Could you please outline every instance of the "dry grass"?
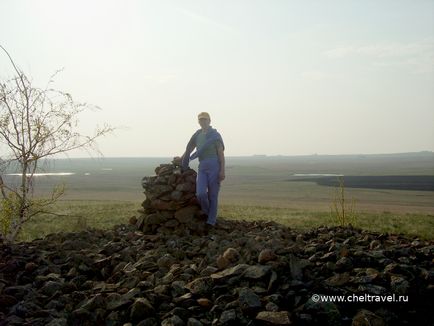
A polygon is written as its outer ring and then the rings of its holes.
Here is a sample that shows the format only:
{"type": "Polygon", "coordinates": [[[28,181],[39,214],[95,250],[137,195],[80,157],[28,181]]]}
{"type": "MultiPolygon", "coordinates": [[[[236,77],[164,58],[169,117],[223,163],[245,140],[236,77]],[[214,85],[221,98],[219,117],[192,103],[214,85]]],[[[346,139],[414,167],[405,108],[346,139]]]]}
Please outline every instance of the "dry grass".
{"type": "Polygon", "coordinates": [[[59,201],[54,207],[53,211],[63,216],[49,215],[41,215],[25,224],[23,229],[19,236],[19,241],[30,241],[36,238],[41,238],[51,233],[76,231],[80,231],[89,228],[107,229],[111,228],[115,225],[128,223],[129,218],[134,215],[137,215],[137,211],[140,207],[140,202],[120,201],[95,201],[76,200],[72,201],[59,201]]]}
{"type": "MultiPolygon", "coordinates": [[[[43,237],[47,234],[66,231],[78,231],[89,228],[109,229],[115,225],[127,223],[131,216],[138,215],[137,211],[140,207],[141,201],[131,201],[76,200],[72,201],[60,201],[55,205],[55,212],[65,216],[42,215],[26,224],[19,238],[20,241],[30,241],[34,239],[43,237]]],[[[224,218],[250,221],[257,220],[271,220],[293,228],[303,230],[324,225],[337,225],[338,221],[330,216],[330,210],[325,210],[297,208],[244,205],[234,205],[222,204],[219,209],[219,216],[224,218]]],[[[380,212],[360,212],[356,211],[357,215],[355,221],[354,226],[383,233],[396,233],[419,237],[425,239],[434,239],[434,215],[421,213],[409,213],[399,214],[388,211],[380,212]]]]}
{"type": "MultiPolygon", "coordinates": [[[[257,220],[272,220],[295,229],[306,230],[310,228],[326,225],[338,225],[337,219],[332,218],[329,211],[316,211],[300,210],[288,208],[276,208],[260,206],[222,206],[219,215],[229,219],[238,219],[250,221],[257,220]]],[[[425,239],[434,239],[434,235],[432,231],[434,228],[434,215],[420,214],[408,214],[399,215],[388,212],[378,213],[357,213],[353,226],[382,233],[404,234],[410,236],[416,236],[425,239]]]]}

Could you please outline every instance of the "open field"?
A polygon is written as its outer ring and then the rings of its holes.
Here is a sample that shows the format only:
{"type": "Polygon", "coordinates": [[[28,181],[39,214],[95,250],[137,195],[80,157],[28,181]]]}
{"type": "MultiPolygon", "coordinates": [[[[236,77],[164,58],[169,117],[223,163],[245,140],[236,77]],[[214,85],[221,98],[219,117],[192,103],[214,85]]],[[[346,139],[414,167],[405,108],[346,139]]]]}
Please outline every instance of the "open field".
{"type": "MultiPolygon", "coordinates": [[[[43,237],[48,234],[65,231],[80,231],[87,228],[94,228],[109,229],[116,225],[127,223],[131,216],[137,215],[137,211],[140,207],[140,202],[129,201],[79,200],[58,201],[53,210],[65,216],[44,215],[26,224],[18,240],[27,241],[43,237]]],[[[324,225],[338,225],[337,221],[330,215],[330,211],[310,210],[279,207],[259,206],[220,205],[219,216],[228,219],[232,219],[252,221],[259,220],[272,220],[298,230],[303,230],[324,225]]],[[[434,239],[434,215],[424,214],[394,214],[389,212],[375,213],[358,212],[354,226],[374,231],[386,233],[400,233],[425,239],[434,239]]]]}
{"type": "MultiPolygon", "coordinates": [[[[402,232],[429,237],[433,233],[434,207],[434,191],[408,190],[404,181],[400,183],[400,189],[384,189],[375,185],[375,180],[383,179],[388,176],[401,176],[401,181],[411,176],[413,180],[423,177],[427,180],[434,175],[434,154],[429,152],[411,154],[327,156],[271,157],[256,156],[250,157],[227,157],[226,179],[222,185],[220,199],[220,216],[231,218],[254,219],[271,219],[300,228],[330,223],[330,208],[333,198],[335,177],[312,178],[301,177],[297,175],[334,175],[355,176],[359,182],[364,182],[363,188],[346,187],[346,195],[348,199],[354,198],[356,202],[355,209],[359,216],[358,221],[361,227],[389,232],[402,232]],[[325,180],[329,180],[330,186],[323,184],[325,180]],[[369,185],[369,179],[375,177],[369,185]]],[[[66,194],[56,208],[59,213],[77,216],[67,220],[63,227],[68,229],[81,228],[85,222],[88,226],[99,227],[126,222],[130,216],[134,215],[144,198],[140,182],[143,176],[154,175],[153,169],[160,164],[170,162],[170,158],[108,158],[104,159],[81,159],[59,160],[46,164],[43,172],[58,173],[70,173],[66,175],[38,176],[35,181],[35,191],[43,195],[55,184],[64,183],[66,187],[66,194]]],[[[55,217],[44,217],[43,233],[56,230],[55,217]]],[[[35,237],[41,231],[33,232],[29,224],[21,239],[29,239],[35,237]]],[[[8,183],[18,179],[14,176],[5,176],[8,183]]],[[[39,228],[36,224],[32,228],[39,228]]]]}

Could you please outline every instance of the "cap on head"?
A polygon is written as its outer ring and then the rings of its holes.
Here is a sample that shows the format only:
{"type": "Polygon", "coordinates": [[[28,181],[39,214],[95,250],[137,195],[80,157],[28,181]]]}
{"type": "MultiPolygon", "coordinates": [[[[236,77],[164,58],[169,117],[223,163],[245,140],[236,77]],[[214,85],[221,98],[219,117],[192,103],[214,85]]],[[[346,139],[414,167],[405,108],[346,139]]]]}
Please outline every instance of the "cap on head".
{"type": "Polygon", "coordinates": [[[202,112],[198,114],[198,119],[209,119],[210,121],[210,115],[206,112],[202,112]]]}

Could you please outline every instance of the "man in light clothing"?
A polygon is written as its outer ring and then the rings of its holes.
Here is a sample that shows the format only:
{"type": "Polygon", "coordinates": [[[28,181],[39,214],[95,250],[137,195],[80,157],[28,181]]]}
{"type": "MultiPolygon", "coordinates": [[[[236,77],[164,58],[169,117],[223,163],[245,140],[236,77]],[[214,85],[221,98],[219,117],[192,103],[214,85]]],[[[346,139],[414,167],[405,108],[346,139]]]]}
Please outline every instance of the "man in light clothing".
{"type": "Polygon", "coordinates": [[[201,128],[194,133],[187,145],[186,150],[182,157],[182,169],[188,169],[189,161],[199,157],[199,164],[196,187],[196,195],[202,210],[207,216],[207,226],[215,226],[217,219],[218,195],[221,181],[225,180],[225,168],[224,145],[222,137],[215,129],[210,126],[211,121],[210,116],[207,112],[201,112],[198,116],[198,121],[201,128]],[[197,151],[189,156],[195,147],[197,151]]]}

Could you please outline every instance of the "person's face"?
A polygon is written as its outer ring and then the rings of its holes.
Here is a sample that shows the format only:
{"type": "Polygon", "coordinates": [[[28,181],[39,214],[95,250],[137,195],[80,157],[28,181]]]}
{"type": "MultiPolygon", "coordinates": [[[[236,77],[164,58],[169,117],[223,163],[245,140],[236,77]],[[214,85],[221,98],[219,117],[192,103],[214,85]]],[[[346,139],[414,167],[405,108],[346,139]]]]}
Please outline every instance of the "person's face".
{"type": "Polygon", "coordinates": [[[207,129],[210,125],[210,119],[204,118],[200,118],[198,121],[202,129],[207,129]]]}

